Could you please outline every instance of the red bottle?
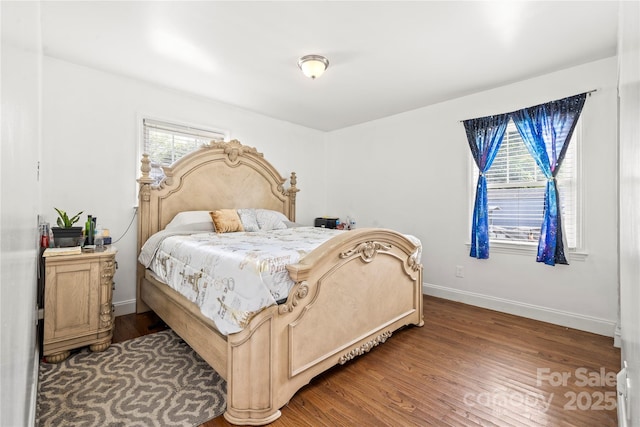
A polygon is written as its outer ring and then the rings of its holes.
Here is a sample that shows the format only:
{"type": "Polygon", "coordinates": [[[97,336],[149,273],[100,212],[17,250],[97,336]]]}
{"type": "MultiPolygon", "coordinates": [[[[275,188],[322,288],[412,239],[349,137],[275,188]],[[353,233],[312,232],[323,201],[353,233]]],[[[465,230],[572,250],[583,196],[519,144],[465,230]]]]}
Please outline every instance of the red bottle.
{"type": "Polygon", "coordinates": [[[42,248],[48,248],[49,246],[49,238],[48,233],[44,233],[43,231],[43,234],[41,236],[41,241],[40,243],[42,248]]]}

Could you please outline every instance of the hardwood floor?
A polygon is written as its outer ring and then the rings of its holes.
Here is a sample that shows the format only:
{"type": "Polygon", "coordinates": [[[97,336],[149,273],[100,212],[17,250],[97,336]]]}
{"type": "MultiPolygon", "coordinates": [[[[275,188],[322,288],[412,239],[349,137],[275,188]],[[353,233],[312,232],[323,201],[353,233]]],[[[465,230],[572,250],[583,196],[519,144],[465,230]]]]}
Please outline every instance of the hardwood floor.
{"type": "MultiPolygon", "coordinates": [[[[296,394],[282,410],[282,416],[270,425],[274,427],[303,426],[559,426],[592,427],[617,426],[615,399],[615,376],[620,364],[620,353],[610,338],[432,297],[424,297],[425,326],[411,327],[395,332],[387,342],[343,366],[336,367],[318,376],[296,394]]],[[[123,316],[116,318],[114,341],[121,341],[161,330],[163,326],[150,330],[146,327],[159,321],[154,314],[123,316]]],[[[232,426],[221,416],[206,423],[201,427],[232,426]]]]}

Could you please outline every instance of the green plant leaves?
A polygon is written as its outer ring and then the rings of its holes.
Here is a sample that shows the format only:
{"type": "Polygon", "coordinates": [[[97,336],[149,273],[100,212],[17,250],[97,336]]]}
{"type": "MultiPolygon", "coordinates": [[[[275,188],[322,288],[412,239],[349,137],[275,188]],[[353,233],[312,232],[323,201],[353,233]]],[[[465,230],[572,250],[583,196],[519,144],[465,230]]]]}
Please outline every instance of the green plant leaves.
{"type": "Polygon", "coordinates": [[[80,216],[83,212],[83,210],[71,218],[69,218],[66,212],[54,207],[59,216],[57,219],[57,225],[62,228],[70,228],[79,220],[80,216]]]}

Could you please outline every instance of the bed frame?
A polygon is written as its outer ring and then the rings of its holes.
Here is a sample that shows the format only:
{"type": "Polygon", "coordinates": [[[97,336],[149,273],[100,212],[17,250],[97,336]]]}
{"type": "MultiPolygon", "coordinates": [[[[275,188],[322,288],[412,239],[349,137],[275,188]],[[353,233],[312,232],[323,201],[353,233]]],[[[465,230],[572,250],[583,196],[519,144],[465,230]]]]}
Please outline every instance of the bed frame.
{"type": "MultiPolygon", "coordinates": [[[[220,334],[212,321],[204,317],[197,306],[157,280],[151,272],[138,263],[137,278],[137,312],[154,311],[227,381],[227,394],[225,418],[235,425],[266,425],[280,416],[280,410],[296,392],[314,377],[337,364],[344,364],[387,340],[395,330],[409,324],[423,326],[422,297],[422,266],[411,256],[417,247],[400,233],[384,229],[358,229],[343,233],[328,241],[287,269],[295,284],[285,304],[267,308],[255,315],[243,331],[226,336],[220,334]]],[[[295,222],[296,174],[292,173],[286,190],[285,180],[257,150],[234,141],[214,142],[182,158],[171,167],[164,168],[166,177],[160,185],[154,186],[150,175],[150,161],[145,154],[142,159],[139,197],[138,252],[150,235],[164,228],[177,212],[191,210],[210,210],[224,208],[263,208],[281,211],[295,222]]]]}

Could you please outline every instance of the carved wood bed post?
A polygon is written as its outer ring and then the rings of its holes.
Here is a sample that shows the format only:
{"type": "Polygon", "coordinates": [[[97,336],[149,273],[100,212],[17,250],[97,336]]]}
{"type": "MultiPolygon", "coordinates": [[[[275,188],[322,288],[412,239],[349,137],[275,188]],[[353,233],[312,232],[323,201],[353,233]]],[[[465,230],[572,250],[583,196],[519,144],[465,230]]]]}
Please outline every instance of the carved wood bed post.
{"type": "MultiPolygon", "coordinates": [[[[141,161],[141,168],[142,176],[136,181],[139,183],[138,208],[137,212],[138,218],[138,242],[144,242],[149,238],[152,233],[151,229],[152,225],[150,210],[150,200],[151,186],[154,180],[150,177],[149,173],[151,169],[149,155],[143,153],[141,161]]],[[[145,268],[139,263],[137,263],[137,278],[138,284],[136,294],[136,313],[148,312],[150,309],[143,301],[140,295],[140,286],[141,282],[144,277],[145,268]]],[[[137,251],[140,251],[140,246],[137,251]]]]}
{"type": "Polygon", "coordinates": [[[295,172],[292,172],[290,179],[290,186],[285,195],[289,196],[289,218],[292,222],[296,222],[296,193],[301,190],[296,187],[297,181],[297,177],[295,172]]]}

